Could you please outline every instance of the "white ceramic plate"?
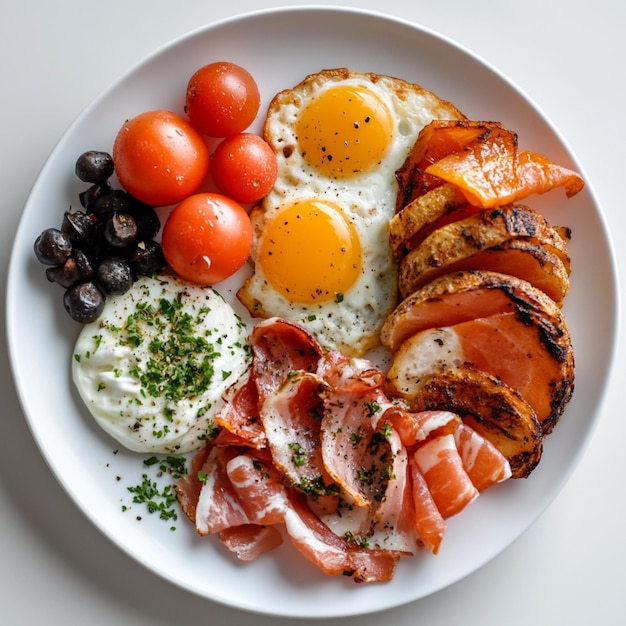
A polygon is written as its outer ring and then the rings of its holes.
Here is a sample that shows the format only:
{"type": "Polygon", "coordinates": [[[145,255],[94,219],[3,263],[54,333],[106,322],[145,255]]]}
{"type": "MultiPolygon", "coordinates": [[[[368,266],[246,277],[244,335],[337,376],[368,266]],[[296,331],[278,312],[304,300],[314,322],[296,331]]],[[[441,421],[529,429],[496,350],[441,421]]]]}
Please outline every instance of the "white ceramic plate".
{"type": "Polygon", "coordinates": [[[63,311],[60,287],[49,284],[31,249],[40,231],[59,222],[67,205],[77,203],[76,194],[85,187],[72,175],[75,158],[86,149],[110,149],[117,129],[125,119],[146,109],[167,108],[180,111],[187,78],[199,67],[212,60],[230,60],[247,68],[258,79],[265,107],[274,92],[296,84],[307,74],[324,68],[341,67],[393,75],[418,83],[457,105],[469,118],[499,120],[519,133],[520,144],[582,171],[563,139],[532,102],[496,70],[456,44],[418,26],[387,17],[345,9],[305,8],[262,12],[208,26],[165,46],[132,70],[86,109],[62,138],[42,170],[26,206],[15,241],[8,282],[8,339],[16,383],[31,430],[53,473],[84,513],[124,552],[174,584],[212,600],[256,612],[295,617],[345,616],[377,611],[424,597],[467,576],[511,544],[550,504],[574,468],[590,435],[611,365],[616,327],[616,281],[611,247],[601,213],[590,186],[569,202],[559,190],[531,200],[554,223],[572,226],[573,281],[565,308],[573,336],[578,363],[575,396],[554,433],[547,439],[543,461],[528,480],[511,481],[489,491],[451,522],[439,556],[424,554],[402,560],[392,583],[360,587],[347,577],[327,578],[287,546],[253,563],[241,564],[221,549],[217,541],[199,538],[186,520],[179,520],[177,531],[138,508],[122,513],[121,504],[131,502],[127,487],[138,483],[143,469],[139,457],[122,451],[95,427],[73,392],[69,372],[73,343],[79,329],[63,311]]]}

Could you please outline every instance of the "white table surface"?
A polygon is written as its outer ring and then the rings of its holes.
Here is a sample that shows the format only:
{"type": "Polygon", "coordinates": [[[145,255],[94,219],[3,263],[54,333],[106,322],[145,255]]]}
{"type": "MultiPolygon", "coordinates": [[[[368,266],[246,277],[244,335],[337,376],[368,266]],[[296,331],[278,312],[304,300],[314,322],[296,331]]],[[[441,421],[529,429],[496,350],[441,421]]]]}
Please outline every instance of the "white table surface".
{"type": "MultiPolygon", "coordinates": [[[[599,420],[581,462],[558,497],[540,519],[510,547],[477,572],[449,588],[412,604],[372,616],[326,620],[330,624],[372,626],[387,622],[398,626],[418,624],[439,625],[624,624],[626,540],[625,536],[624,405],[620,390],[626,373],[626,353],[623,339],[599,420]]],[[[2,355],[0,437],[0,624],[108,625],[223,624],[243,626],[299,622],[250,614],[208,602],[170,585],[127,557],[98,532],[77,509],[48,470],[28,430],[11,380],[4,331],[0,337],[2,355]]],[[[224,2],[189,0],[110,0],[101,3],[82,0],[1,0],[0,41],[0,172],[2,300],[1,315],[4,322],[6,272],[12,240],[27,195],[54,144],[81,110],[128,68],[171,39],[212,21],[251,10],[287,4],[273,0],[231,0],[224,2]]],[[[599,199],[617,243],[618,265],[626,263],[625,250],[618,237],[626,228],[624,199],[626,124],[624,120],[626,43],[622,10],[611,0],[499,0],[430,0],[365,0],[343,4],[381,11],[419,23],[457,41],[489,61],[531,95],[562,132],[577,155],[599,199]]]]}

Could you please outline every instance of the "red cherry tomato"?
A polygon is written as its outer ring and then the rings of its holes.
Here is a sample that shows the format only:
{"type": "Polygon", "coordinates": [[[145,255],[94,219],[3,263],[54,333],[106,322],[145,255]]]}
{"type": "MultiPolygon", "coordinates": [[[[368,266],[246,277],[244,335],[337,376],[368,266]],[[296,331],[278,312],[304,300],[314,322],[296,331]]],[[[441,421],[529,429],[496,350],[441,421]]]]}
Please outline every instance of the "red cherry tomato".
{"type": "Polygon", "coordinates": [[[247,70],[235,64],[226,62],[217,62],[206,65],[195,72],[188,82],[185,104],[185,111],[193,125],[202,133],[208,136],[221,138],[239,133],[248,128],[257,115],[260,105],[260,93],[255,80],[247,70]]]}
{"type": "Polygon", "coordinates": [[[200,193],[186,198],[172,210],[165,223],[162,234],[162,247],[164,255],[171,268],[181,277],[197,284],[212,285],[226,279],[243,266],[250,254],[252,243],[252,226],[249,216],[243,207],[232,199],[220,194],[210,193],[200,193]]]}
{"type": "Polygon", "coordinates": [[[172,112],[163,110],[155,110],[142,113],[125,122],[115,138],[113,149],[113,159],[116,173],[121,184],[132,196],[145,203],[155,206],[164,206],[177,203],[186,197],[196,192],[207,176],[209,168],[209,152],[203,137],[191,124],[188,120],[172,112]]]}
{"type": "Polygon", "coordinates": [[[242,203],[251,203],[256,202],[268,194],[275,182],[278,170],[276,157],[273,150],[266,141],[259,136],[249,133],[242,133],[225,139],[218,145],[213,155],[211,163],[211,172],[215,183],[221,192],[242,203]]]}

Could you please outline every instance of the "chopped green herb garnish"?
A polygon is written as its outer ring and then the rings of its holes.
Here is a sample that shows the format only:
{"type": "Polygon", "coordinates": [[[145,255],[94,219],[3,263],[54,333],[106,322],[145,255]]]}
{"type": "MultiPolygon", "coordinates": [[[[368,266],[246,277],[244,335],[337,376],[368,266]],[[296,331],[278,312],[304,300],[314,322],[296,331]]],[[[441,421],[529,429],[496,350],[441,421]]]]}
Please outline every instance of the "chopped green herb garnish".
{"type": "Polygon", "coordinates": [[[334,496],[338,496],[340,492],[339,486],[335,483],[329,485],[325,485],[322,476],[319,476],[312,480],[305,478],[301,480],[294,486],[315,499],[316,498],[323,495],[334,496]]]}
{"type": "Polygon", "coordinates": [[[363,433],[359,432],[352,432],[349,437],[351,442],[354,444],[358,444],[363,438],[363,433]]]}
{"type": "Polygon", "coordinates": [[[368,417],[372,417],[378,412],[381,410],[381,406],[378,402],[370,401],[365,403],[366,408],[368,412],[368,417]]]}
{"type": "Polygon", "coordinates": [[[308,459],[305,452],[298,442],[288,443],[288,447],[293,451],[292,461],[296,467],[300,467],[306,464],[308,459]]]}
{"type": "Polygon", "coordinates": [[[150,514],[158,513],[161,520],[178,520],[177,510],[173,507],[177,501],[173,485],[169,484],[161,489],[157,485],[156,481],[152,481],[147,474],[143,474],[141,484],[137,486],[127,488],[130,493],[134,494],[132,502],[136,504],[144,504],[150,514]]]}
{"type": "MultiPolygon", "coordinates": [[[[200,395],[210,387],[214,374],[213,360],[221,355],[206,337],[194,336],[194,329],[202,322],[207,309],[202,309],[199,316],[195,317],[183,310],[183,302],[181,298],[166,299],[161,297],[157,308],[142,302],[138,303],[136,311],[128,316],[124,328],[119,330],[124,333],[124,340],[131,348],[137,348],[146,341],[150,356],[143,369],[133,368],[129,373],[140,381],[145,396],[154,397],[164,396],[174,402],[200,395]],[[148,340],[144,332],[145,327],[154,328],[161,332],[159,336],[148,340]]],[[[233,372],[222,372],[223,379],[229,377],[233,372]]]]}

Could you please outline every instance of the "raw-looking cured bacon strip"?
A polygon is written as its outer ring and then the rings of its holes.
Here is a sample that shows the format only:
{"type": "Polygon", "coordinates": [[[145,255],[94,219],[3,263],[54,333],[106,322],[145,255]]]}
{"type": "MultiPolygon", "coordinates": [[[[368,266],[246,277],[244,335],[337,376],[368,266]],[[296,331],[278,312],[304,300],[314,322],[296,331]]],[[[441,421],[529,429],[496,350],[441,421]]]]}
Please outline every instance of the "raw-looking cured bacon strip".
{"type": "Polygon", "coordinates": [[[291,323],[275,320],[266,322],[252,339],[253,363],[249,378],[227,397],[220,434],[192,459],[192,471],[176,485],[182,507],[200,535],[217,535],[225,547],[243,561],[253,560],[278,546],[286,537],[305,558],[329,575],[350,574],[356,582],[386,582],[392,579],[399,558],[414,553],[422,546],[437,555],[446,529],[446,518],[456,514],[477,497],[479,491],[511,475],[507,460],[494,454],[491,446],[451,411],[431,410],[412,412],[390,400],[385,392],[386,378],[371,362],[331,352],[321,354],[314,338],[291,323]]]}
{"type": "Polygon", "coordinates": [[[320,361],[318,368],[318,373],[336,392],[351,393],[361,393],[382,388],[384,381],[384,374],[378,369],[374,367],[370,361],[360,358],[349,358],[335,351],[329,351],[320,361]]]}
{"type": "Polygon", "coordinates": [[[209,535],[234,526],[239,526],[250,522],[234,488],[229,480],[226,468],[227,464],[237,453],[234,448],[213,447],[201,471],[203,482],[196,507],[196,530],[201,535],[209,535]]]}
{"type": "Polygon", "coordinates": [[[477,498],[479,493],[467,474],[456,446],[454,435],[449,434],[429,440],[417,448],[414,454],[415,462],[425,478],[429,490],[443,518],[447,519],[459,513],[468,505],[477,498]]]}
{"type": "Polygon", "coordinates": [[[455,442],[465,469],[470,479],[479,492],[488,488],[511,477],[511,470],[509,462],[493,444],[479,434],[468,425],[461,423],[454,433],[455,442]]]}
{"type": "Polygon", "coordinates": [[[361,359],[342,360],[333,358],[331,391],[324,398],[324,414],[321,427],[321,441],[324,464],[328,472],[340,487],[343,499],[347,496],[353,507],[351,512],[339,511],[340,515],[354,523],[344,525],[354,537],[367,538],[369,545],[409,552],[415,551],[416,543],[415,532],[407,511],[412,506],[405,501],[408,493],[406,485],[406,451],[397,433],[381,419],[392,406],[383,391],[384,375],[368,362],[361,359]],[[358,507],[365,508],[366,512],[353,510],[358,507]]]}
{"type": "Polygon", "coordinates": [[[278,388],[291,373],[298,370],[309,371],[315,368],[321,355],[321,349],[315,339],[303,329],[291,323],[281,320],[272,319],[258,324],[251,339],[251,344],[253,351],[253,367],[240,386],[231,388],[224,407],[215,419],[216,425],[222,429],[216,442],[219,445],[247,445],[259,449],[264,448],[267,444],[266,432],[260,419],[260,409],[265,398],[272,398],[278,388]]]}
{"type": "Polygon", "coordinates": [[[326,473],[319,444],[321,417],[321,397],[328,387],[316,374],[300,371],[289,374],[281,386],[271,395],[266,397],[261,406],[261,418],[273,457],[274,463],[291,483],[295,485],[317,481],[321,478],[326,483],[326,473]]]}
{"type": "Polygon", "coordinates": [[[425,440],[432,434],[436,432],[453,432],[461,422],[461,418],[456,414],[449,411],[437,410],[414,412],[410,412],[396,406],[394,406],[385,412],[384,420],[390,424],[399,435],[404,445],[408,447],[412,447],[425,440]]]}
{"type": "Polygon", "coordinates": [[[282,543],[283,537],[278,526],[284,522],[285,513],[289,505],[286,489],[280,480],[280,476],[269,460],[246,454],[240,454],[231,458],[226,465],[226,472],[236,498],[250,523],[222,530],[219,535],[220,541],[241,560],[250,561],[273,549],[282,543]]]}
{"type": "Polygon", "coordinates": [[[446,529],[447,525],[435,502],[424,477],[417,464],[412,454],[409,458],[409,469],[411,485],[412,500],[414,508],[414,523],[416,531],[426,548],[433,554],[438,554],[446,529]]]}
{"type": "Polygon", "coordinates": [[[316,516],[312,513],[301,494],[292,493],[290,499],[292,506],[285,520],[287,532],[294,546],[308,559],[328,575],[350,574],[356,582],[386,582],[392,579],[397,562],[403,553],[398,551],[365,548],[336,535],[316,516]]]}
{"type": "Polygon", "coordinates": [[[199,473],[204,465],[211,451],[211,447],[205,446],[198,451],[191,459],[191,466],[189,472],[175,483],[175,488],[178,500],[182,510],[192,523],[195,524],[196,516],[196,507],[203,484],[199,477],[199,473]]]}
{"type": "Polygon", "coordinates": [[[256,381],[249,373],[244,379],[241,385],[229,389],[224,407],[215,418],[216,425],[222,429],[214,442],[215,445],[229,445],[250,446],[260,450],[267,446],[267,438],[259,414],[259,399],[256,381]]]}
{"type": "Polygon", "coordinates": [[[382,497],[376,500],[373,512],[371,539],[372,544],[378,547],[409,553],[415,553],[419,541],[413,521],[413,504],[408,471],[408,455],[406,449],[397,433],[386,424],[379,432],[389,448],[385,456],[381,456],[381,462],[386,465],[386,475],[387,481],[382,497]]]}
{"type": "Polygon", "coordinates": [[[328,472],[332,477],[354,501],[357,506],[370,508],[377,497],[381,498],[388,481],[384,474],[388,470],[379,460],[383,452],[379,448],[388,445],[376,430],[376,424],[383,406],[389,403],[379,387],[371,384],[370,370],[366,370],[362,379],[351,375],[349,387],[337,388],[327,395],[324,401],[324,414],[321,424],[321,445],[323,461],[328,472]]]}
{"type": "Polygon", "coordinates": [[[300,326],[281,319],[271,318],[256,325],[251,335],[250,342],[253,354],[253,375],[257,386],[260,402],[272,394],[280,387],[291,372],[300,371],[314,372],[322,355],[322,349],[313,336],[300,326]]]}
{"type": "Polygon", "coordinates": [[[282,544],[283,540],[282,534],[277,526],[265,526],[254,524],[245,524],[240,526],[232,527],[220,531],[219,538],[223,545],[236,555],[239,560],[247,562],[252,561],[282,544]]]}
{"type": "Polygon", "coordinates": [[[232,458],[227,464],[226,471],[237,498],[251,523],[262,525],[281,524],[284,519],[285,512],[289,505],[288,501],[287,490],[280,480],[280,476],[274,468],[245,454],[241,454],[232,458]]]}
{"type": "MultiPolygon", "coordinates": [[[[390,580],[401,552],[386,550],[369,550],[336,535],[310,510],[302,494],[287,490],[268,473],[268,468],[246,455],[239,455],[231,458],[226,464],[226,473],[231,482],[228,490],[228,501],[238,503],[233,508],[242,511],[248,521],[219,530],[223,542],[233,551],[247,560],[255,554],[262,554],[268,546],[279,545],[272,533],[269,537],[260,531],[262,527],[269,524],[284,524],[287,535],[298,551],[329,575],[350,574],[359,582],[381,582],[390,580]]],[[[222,472],[223,463],[215,463],[214,467],[224,479],[222,472]]],[[[208,480],[203,489],[212,489],[208,480]]],[[[226,488],[225,483],[221,483],[222,488],[226,488]]]]}

